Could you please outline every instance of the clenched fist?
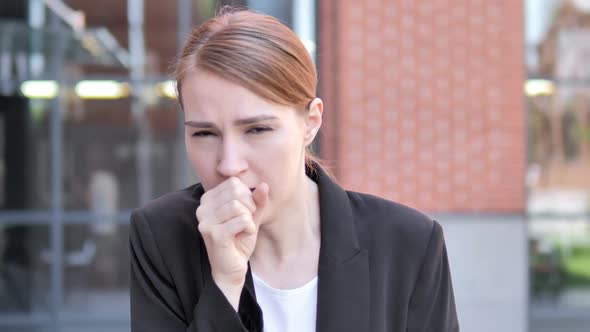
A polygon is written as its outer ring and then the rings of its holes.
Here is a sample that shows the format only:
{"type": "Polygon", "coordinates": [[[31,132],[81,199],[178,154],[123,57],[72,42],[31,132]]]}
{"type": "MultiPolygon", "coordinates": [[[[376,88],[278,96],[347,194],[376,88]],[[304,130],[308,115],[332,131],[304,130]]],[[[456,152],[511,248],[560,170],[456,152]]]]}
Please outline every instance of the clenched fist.
{"type": "Polygon", "coordinates": [[[237,309],[242,288],[244,284],[249,260],[255,247],[258,231],[257,216],[268,200],[269,187],[266,183],[262,183],[252,190],[236,177],[231,177],[203,194],[199,206],[196,211],[199,230],[203,237],[211,266],[212,275],[215,282],[235,309],[237,309]]]}

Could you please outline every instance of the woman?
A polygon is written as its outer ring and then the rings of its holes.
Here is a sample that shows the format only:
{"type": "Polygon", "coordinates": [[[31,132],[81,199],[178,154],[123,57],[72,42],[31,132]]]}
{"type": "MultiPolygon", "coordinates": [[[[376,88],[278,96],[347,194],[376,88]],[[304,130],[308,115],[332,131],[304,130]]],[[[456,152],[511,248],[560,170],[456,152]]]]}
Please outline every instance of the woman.
{"type": "Polygon", "coordinates": [[[272,17],[245,10],[224,12],[194,30],[188,40],[179,60],[176,73],[178,96],[185,115],[185,145],[193,168],[203,182],[159,198],[133,213],[131,219],[131,315],[133,331],[263,331],[336,331],[459,331],[443,234],[440,225],[414,209],[376,197],[344,190],[325,172],[308,150],[322,123],[323,103],[315,95],[317,79],[312,59],[296,35],[272,17]]]}

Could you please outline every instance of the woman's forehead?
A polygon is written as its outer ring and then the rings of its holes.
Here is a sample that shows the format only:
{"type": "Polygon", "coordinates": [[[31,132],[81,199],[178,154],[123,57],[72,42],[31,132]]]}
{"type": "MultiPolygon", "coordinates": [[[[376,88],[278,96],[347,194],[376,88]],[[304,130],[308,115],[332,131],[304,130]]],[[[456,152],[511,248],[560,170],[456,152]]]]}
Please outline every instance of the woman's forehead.
{"type": "Polygon", "coordinates": [[[188,73],[183,80],[182,89],[183,98],[191,102],[201,104],[225,104],[249,102],[263,103],[264,100],[240,85],[228,80],[201,70],[195,70],[188,73]]]}
{"type": "Polygon", "coordinates": [[[196,97],[185,102],[185,116],[187,120],[210,121],[227,121],[245,124],[249,119],[256,119],[260,121],[272,120],[277,121],[287,118],[293,111],[288,107],[261,102],[253,101],[248,99],[232,98],[218,98],[218,96],[203,96],[203,98],[196,97]]]}
{"type": "Polygon", "coordinates": [[[187,120],[202,121],[236,121],[243,119],[257,117],[275,118],[278,120],[291,116],[295,112],[292,107],[281,105],[268,101],[245,88],[232,82],[209,73],[200,71],[195,71],[187,76],[182,86],[185,115],[187,120]]]}

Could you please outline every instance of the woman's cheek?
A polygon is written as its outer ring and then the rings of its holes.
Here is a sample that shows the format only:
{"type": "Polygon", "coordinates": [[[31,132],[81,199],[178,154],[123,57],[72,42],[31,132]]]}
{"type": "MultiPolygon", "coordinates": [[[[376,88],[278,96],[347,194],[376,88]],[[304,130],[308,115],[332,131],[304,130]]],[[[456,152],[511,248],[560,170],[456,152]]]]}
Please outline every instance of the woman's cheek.
{"type": "Polygon", "coordinates": [[[211,183],[214,183],[213,179],[214,177],[216,167],[215,163],[216,157],[212,154],[204,147],[200,147],[196,144],[192,144],[188,145],[187,154],[195,175],[199,177],[200,181],[204,184],[205,189],[209,189],[211,183]]]}

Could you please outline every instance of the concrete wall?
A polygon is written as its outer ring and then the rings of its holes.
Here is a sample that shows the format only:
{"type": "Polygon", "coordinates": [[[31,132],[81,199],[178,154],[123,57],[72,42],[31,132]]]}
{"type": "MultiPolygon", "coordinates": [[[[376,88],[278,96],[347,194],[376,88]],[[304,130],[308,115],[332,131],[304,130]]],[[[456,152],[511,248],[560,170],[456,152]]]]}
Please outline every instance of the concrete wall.
{"type": "Polygon", "coordinates": [[[524,217],[515,215],[480,216],[476,215],[431,215],[440,222],[444,229],[450,262],[458,312],[462,331],[495,332],[526,332],[528,324],[528,270],[527,227],[524,217]]]}

